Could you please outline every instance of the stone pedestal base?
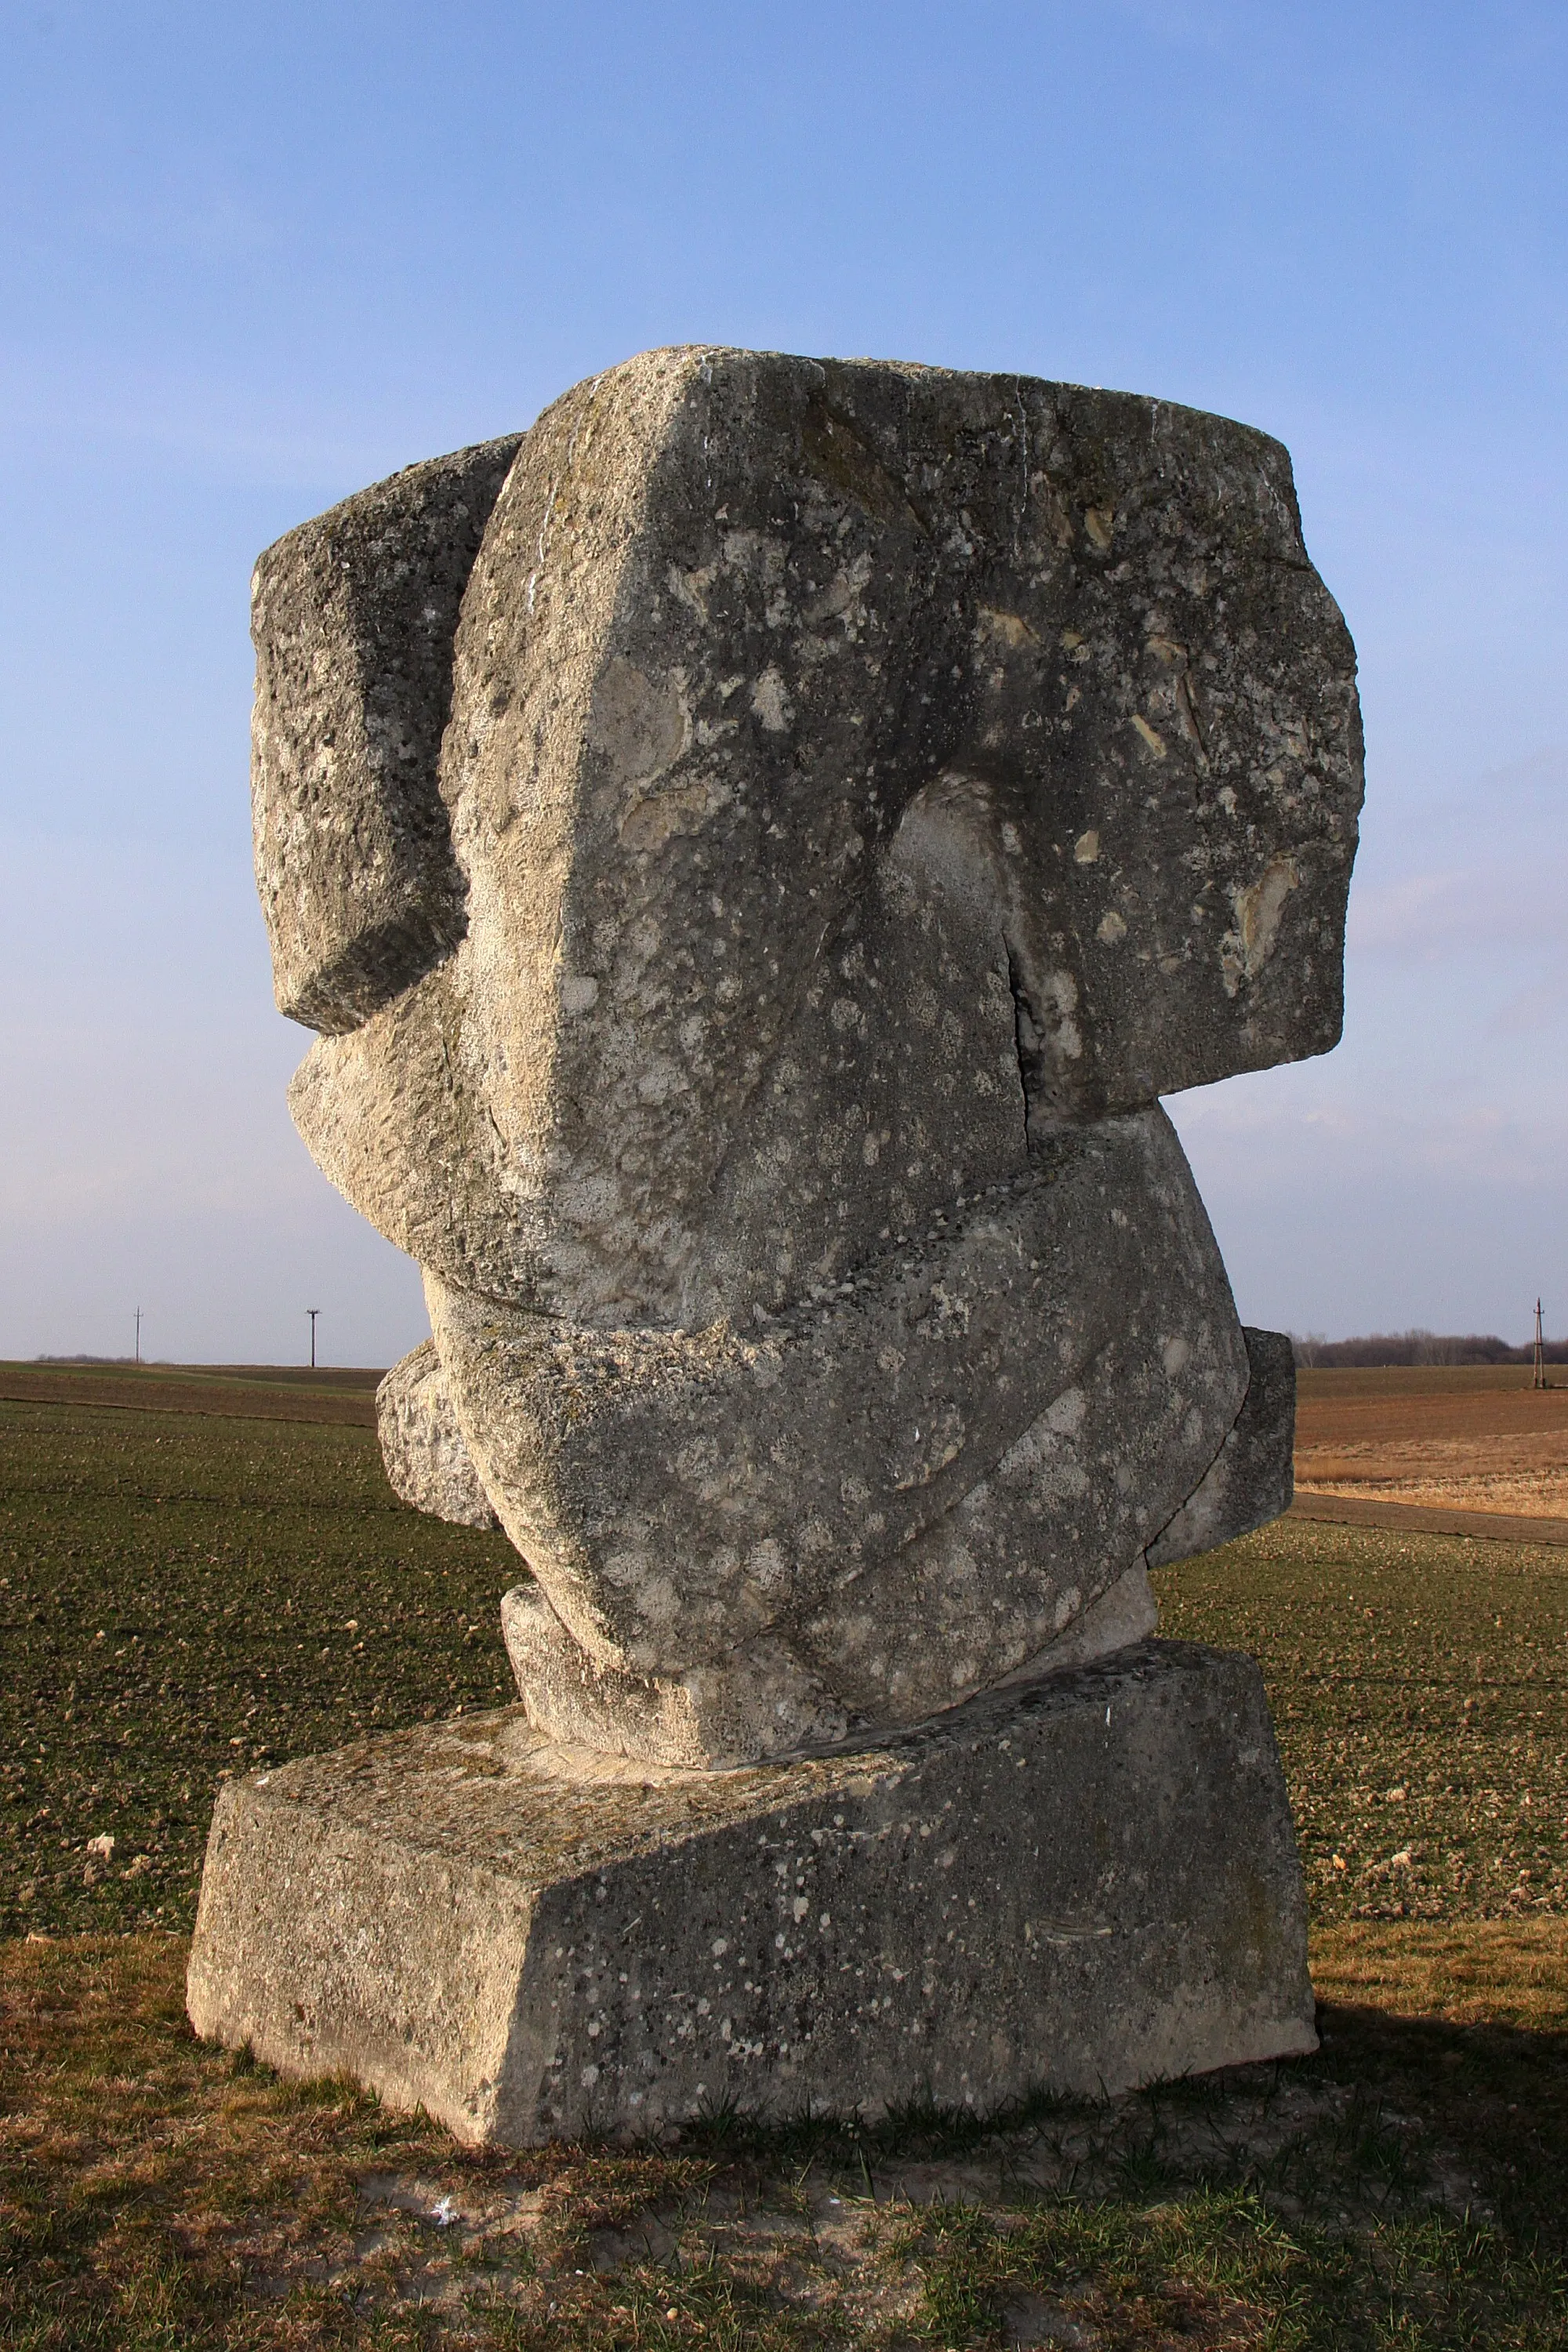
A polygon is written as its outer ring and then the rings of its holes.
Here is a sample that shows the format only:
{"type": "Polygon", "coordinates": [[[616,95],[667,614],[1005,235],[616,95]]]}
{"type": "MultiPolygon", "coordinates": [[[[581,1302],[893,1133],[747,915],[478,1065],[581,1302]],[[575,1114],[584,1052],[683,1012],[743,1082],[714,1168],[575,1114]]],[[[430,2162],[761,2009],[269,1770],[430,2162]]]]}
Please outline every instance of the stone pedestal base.
{"type": "Polygon", "coordinates": [[[1300,1873],[1261,1679],[1247,1658],[1151,1640],[1099,1663],[980,1698],[873,1749],[727,1772],[661,1769],[548,1744],[516,1708],[386,1737],[229,1785],[213,1822],[188,1983],[195,2030],[296,2075],[347,2069],[398,2107],[421,2104],[463,2140],[518,2145],[592,2131],[650,2133],[728,2100],[781,2116],[812,2105],[871,2113],[920,2094],[989,2110],[1037,2087],[1082,2095],[1316,2047],[1300,1873]]]}

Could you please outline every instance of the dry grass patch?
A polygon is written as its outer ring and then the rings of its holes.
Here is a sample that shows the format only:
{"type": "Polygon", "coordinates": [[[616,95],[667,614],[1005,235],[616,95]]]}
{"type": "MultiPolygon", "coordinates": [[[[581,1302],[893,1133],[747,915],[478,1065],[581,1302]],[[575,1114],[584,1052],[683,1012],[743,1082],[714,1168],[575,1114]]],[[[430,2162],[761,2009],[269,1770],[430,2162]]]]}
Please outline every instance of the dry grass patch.
{"type": "Polygon", "coordinates": [[[1337,1930],[1324,2051],[1312,2061],[1244,2069],[1096,2105],[1040,2099],[992,2124],[921,2106],[870,2127],[831,2117],[766,2129],[742,2115],[719,2114],[664,2147],[573,2147],[481,2155],[335,2081],[298,2086],[193,2041],[182,2013],[184,1942],[169,1935],[0,1946],[5,2124],[0,2129],[0,2339],[22,2351],[316,2352],[316,2347],[483,2347],[483,2352],[789,2352],[1039,2345],[1459,2352],[1481,2344],[1528,2352],[1568,2346],[1560,2180],[1568,2163],[1568,2033],[1519,2029],[1551,1956],[1535,1929],[1490,1935],[1467,1955],[1463,1930],[1414,1935],[1419,1958],[1401,1960],[1397,1929],[1337,1930]],[[1421,1969],[1477,2023],[1373,2010],[1377,1985],[1391,1980],[1416,2006],[1421,1969]]]}
{"type": "Polygon", "coordinates": [[[1459,2025],[1495,2025],[1568,2038],[1568,1920],[1551,1918],[1462,1923],[1346,1922],[1317,1932],[1312,1938],[1312,1978],[1321,2001],[1364,2006],[1394,2016],[1429,2019],[1459,2025]]]}
{"type": "Polygon", "coordinates": [[[463,2150],[423,2117],[394,2117],[348,2082],[285,2084],[266,2070],[195,2042],[184,2016],[184,1939],[145,1937],[13,1943],[0,1948],[4,2031],[3,2253],[0,2257],[0,2339],[27,2352],[105,2344],[142,2352],[166,2346],[278,2347],[411,2343],[473,2338],[468,2307],[501,2291],[501,2306],[477,2341],[524,2343],[529,2327],[583,2299],[581,2249],[594,2231],[625,2228],[655,2200],[676,2208],[712,2170],[701,2158],[648,2151],[609,2158],[571,2147],[500,2159],[463,2150]]]}

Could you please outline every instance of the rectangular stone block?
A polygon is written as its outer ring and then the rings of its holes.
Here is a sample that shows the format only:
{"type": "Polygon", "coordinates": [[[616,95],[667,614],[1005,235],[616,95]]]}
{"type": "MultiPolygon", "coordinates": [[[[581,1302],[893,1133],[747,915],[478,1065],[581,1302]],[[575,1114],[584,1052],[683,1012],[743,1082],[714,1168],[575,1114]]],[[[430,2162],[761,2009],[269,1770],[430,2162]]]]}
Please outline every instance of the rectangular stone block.
{"type": "Polygon", "coordinates": [[[561,2135],[666,2129],[730,2098],[778,2115],[811,2105],[870,2114],[921,2093],[987,2110],[1037,2087],[1084,2094],[1315,2048],[1301,1878],[1262,1683],[1249,1658],[1152,1640],[1099,1663],[987,1695],[869,1749],[725,1772],[668,1769],[550,1745],[518,1707],[378,1738],[230,1784],[212,1826],[188,1985],[195,2030],[297,2076],[347,2068],[396,2107],[421,2104],[466,2142],[523,2145],[561,2135]]]}

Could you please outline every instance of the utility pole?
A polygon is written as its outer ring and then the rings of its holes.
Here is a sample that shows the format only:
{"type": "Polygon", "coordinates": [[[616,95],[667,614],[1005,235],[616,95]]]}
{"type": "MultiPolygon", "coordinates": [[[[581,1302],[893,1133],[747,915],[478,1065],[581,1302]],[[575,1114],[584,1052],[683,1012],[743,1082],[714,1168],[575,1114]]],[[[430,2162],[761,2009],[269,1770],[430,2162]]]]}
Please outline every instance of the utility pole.
{"type": "Polygon", "coordinates": [[[310,1319],[310,1362],[312,1369],[316,1368],[316,1321],[320,1309],[313,1308],[306,1310],[310,1319]]]}
{"type": "Polygon", "coordinates": [[[135,1364],[140,1367],[142,1360],[141,1356],[140,1337],[142,1311],[139,1305],[134,1311],[135,1333],[135,1364]]]}
{"type": "Polygon", "coordinates": [[[1542,1301],[1538,1298],[1535,1312],[1532,1388],[1542,1391],[1546,1386],[1542,1301]]]}

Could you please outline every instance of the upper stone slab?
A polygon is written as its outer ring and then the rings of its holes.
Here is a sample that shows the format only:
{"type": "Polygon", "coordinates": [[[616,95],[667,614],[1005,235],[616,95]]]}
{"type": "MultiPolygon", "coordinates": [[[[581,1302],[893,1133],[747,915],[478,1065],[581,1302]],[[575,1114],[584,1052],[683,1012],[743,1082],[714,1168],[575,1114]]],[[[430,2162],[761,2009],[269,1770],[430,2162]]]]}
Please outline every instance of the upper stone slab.
{"type": "Polygon", "coordinates": [[[455,863],[437,782],[438,751],[450,705],[452,647],[463,593],[493,504],[522,438],[515,435],[408,468],[291,532],[260,557],[253,578],[253,627],[258,659],[253,720],[253,804],[257,876],[272,948],[277,1003],[289,1016],[327,1032],[349,1030],[437,961],[463,935],[465,885],[455,863]]]}
{"type": "Polygon", "coordinates": [[[287,1004],[331,1030],[296,1083],[295,1115],[319,1160],[372,1220],[447,1285],[595,1326],[692,1325],[786,1305],[956,1199],[1023,1172],[1029,1133],[1145,1106],[1159,1095],[1328,1048],[1339,1035],[1343,914],[1362,783],[1352,646],[1304,550],[1287,452],[1251,428],[1157,401],[1019,378],[696,348],[650,352],[578,386],[545,413],[517,449],[466,576],[449,677],[438,658],[424,560],[376,572],[376,629],[356,635],[355,569],[381,541],[354,519],[396,483],[334,509],[332,569],[308,526],[262,559],[257,635],[268,681],[331,590],[345,657],[331,678],[349,735],[383,689],[374,646],[421,638],[431,657],[400,672],[410,757],[374,763],[267,743],[310,737],[309,713],[262,723],[257,843],[287,1004]],[[385,956],[344,842],[416,837],[408,920],[385,956]],[[284,980],[319,905],[342,936],[312,981],[284,980]],[[310,772],[309,821],[282,822],[280,777],[310,772]],[[450,846],[432,812],[428,747],[436,737],[450,846]]]}

